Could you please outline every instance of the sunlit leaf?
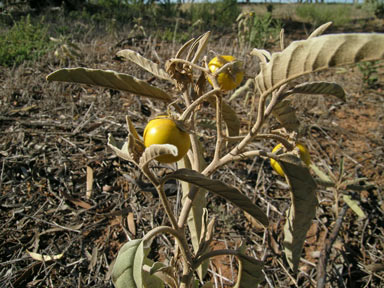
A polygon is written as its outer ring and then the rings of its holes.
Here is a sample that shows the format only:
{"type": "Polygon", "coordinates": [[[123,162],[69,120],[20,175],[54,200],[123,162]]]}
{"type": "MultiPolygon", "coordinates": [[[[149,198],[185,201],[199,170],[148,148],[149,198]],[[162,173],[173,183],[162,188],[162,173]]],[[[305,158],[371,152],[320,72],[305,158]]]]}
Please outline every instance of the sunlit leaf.
{"type": "Polygon", "coordinates": [[[117,156],[125,160],[129,161],[133,161],[133,158],[131,154],[128,149],[128,143],[127,141],[121,142],[116,141],[112,135],[110,133],[108,139],[108,143],[107,145],[115,152],[117,156]]]}
{"type": "Polygon", "coordinates": [[[323,34],[329,27],[330,26],[332,25],[332,22],[328,22],[320,26],[312,32],[308,38],[309,39],[315,37],[317,37],[323,34]]]}
{"type": "Polygon", "coordinates": [[[357,214],[359,218],[366,218],[366,216],[362,209],[360,207],[357,201],[352,199],[349,195],[343,195],[343,199],[346,204],[357,214]]]}
{"type": "Polygon", "coordinates": [[[116,72],[111,70],[105,70],[85,68],[66,68],[55,71],[47,76],[47,81],[57,81],[77,83],[99,86],[124,91],[143,96],[170,102],[173,99],[164,91],[130,75],[116,72]]]}
{"type": "Polygon", "coordinates": [[[189,59],[192,63],[196,63],[199,59],[204,51],[207,45],[210,35],[210,30],[199,37],[192,45],[188,54],[187,59],[188,61],[189,59]],[[193,55],[193,59],[192,57],[193,55]]]}
{"type": "Polygon", "coordinates": [[[161,68],[160,69],[159,65],[144,57],[135,51],[128,49],[118,51],[116,55],[130,61],[135,63],[155,76],[159,78],[164,79],[170,81],[171,79],[167,73],[161,68]]]}
{"type": "Polygon", "coordinates": [[[137,287],[133,277],[134,261],[136,253],[138,247],[142,241],[141,239],[135,239],[137,240],[132,240],[123,245],[120,249],[113,268],[112,273],[112,281],[116,288],[120,288],[131,287],[133,288],[137,287]]]}
{"type": "Polygon", "coordinates": [[[350,34],[342,34],[324,35],[300,41],[294,41],[285,50],[273,54],[270,63],[260,63],[261,71],[256,78],[256,82],[259,89],[263,95],[267,95],[282,85],[294,79],[306,74],[338,66],[352,64],[363,61],[370,61],[382,59],[384,55],[384,34],[379,34],[373,33],[369,34],[359,33],[352,33],[350,34]]]}

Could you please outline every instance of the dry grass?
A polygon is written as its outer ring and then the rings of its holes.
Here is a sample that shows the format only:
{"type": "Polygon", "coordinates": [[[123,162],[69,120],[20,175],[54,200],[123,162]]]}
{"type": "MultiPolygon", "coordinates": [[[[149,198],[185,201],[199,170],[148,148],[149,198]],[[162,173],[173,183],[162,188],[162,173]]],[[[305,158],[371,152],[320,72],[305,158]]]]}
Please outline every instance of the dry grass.
{"type": "MultiPolygon", "coordinates": [[[[139,175],[130,164],[116,158],[106,145],[107,134],[112,133],[116,138],[125,139],[124,116],[129,115],[141,133],[150,115],[165,111],[164,105],[121,92],[85,86],[45,82],[45,76],[62,66],[51,54],[35,63],[26,63],[15,68],[0,68],[1,89],[0,94],[0,192],[0,213],[2,221],[0,236],[0,282],[2,287],[111,287],[110,270],[119,248],[129,239],[140,238],[151,228],[168,223],[158,201],[145,187],[140,187],[132,179],[138,179],[139,175]],[[35,261],[27,254],[26,250],[48,255],[65,254],[60,260],[45,262],[35,261]],[[93,170],[92,194],[87,199],[87,166],[93,170]],[[130,217],[134,215],[134,230],[130,217]]],[[[310,148],[313,161],[326,172],[328,168],[337,174],[340,157],[344,155],[346,172],[350,178],[367,177],[372,188],[355,193],[341,190],[357,199],[368,217],[360,221],[350,209],[346,213],[337,239],[330,254],[328,277],[330,287],[380,287],[384,286],[383,261],[384,225],[383,210],[384,164],[383,91],[364,90],[358,70],[352,67],[341,73],[334,71],[310,76],[312,80],[325,79],[332,80],[344,85],[349,95],[346,104],[327,97],[297,96],[294,100],[303,128],[303,139],[310,148]]],[[[334,193],[326,189],[319,189],[318,194],[320,205],[307,238],[299,275],[292,275],[282,257],[282,228],[285,212],[289,206],[289,192],[283,179],[273,173],[267,160],[256,158],[230,165],[217,172],[214,176],[240,189],[267,212],[273,225],[267,230],[253,226],[240,212],[220,199],[209,196],[209,212],[218,216],[215,240],[215,249],[238,246],[241,240],[247,242],[249,253],[264,260],[266,279],[262,287],[315,287],[318,257],[325,240],[332,230],[337,216],[333,208],[334,193]]],[[[167,89],[169,88],[135,66],[115,60],[113,55],[122,48],[131,48],[154,60],[166,60],[176,48],[170,43],[156,43],[156,54],[151,48],[155,44],[147,39],[134,43],[128,41],[125,46],[114,46],[124,38],[122,32],[116,41],[103,34],[79,44],[83,53],[81,58],[68,63],[68,66],[83,66],[95,68],[106,68],[131,74],[167,89]]],[[[216,287],[230,287],[236,277],[236,265],[233,259],[223,264],[227,259],[215,259],[210,268],[212,281],[216,287]]],[[[207,49],[248,59],[249,71],[257,71],[256,63],[247,55],[247,51],[240,51],[233,37],[224,37],[210,43],[207,49]]],[[[172,251],[171,239],[159,238],[154,241],[151,258],[169,259],[172,251]]],[[[231,104],[245,117],[251,104],[239,99],[231,104]]],[[[212,110],[205,108],[201,111],[201,119],[212,120],[212,110]]],[[[262,142],[254,144],[272,147],[274,143],[262,142]]],[[[205,125],[201,130],[206,134],[211,133],[205,125]]],[[[177,205],[180,197],[170,196],[177,205]]],[[[211,157],[213,150],[209,148],[206,157],[211,157]]],[[[176,185],[171,194],[180,192],[176,185]]]]}

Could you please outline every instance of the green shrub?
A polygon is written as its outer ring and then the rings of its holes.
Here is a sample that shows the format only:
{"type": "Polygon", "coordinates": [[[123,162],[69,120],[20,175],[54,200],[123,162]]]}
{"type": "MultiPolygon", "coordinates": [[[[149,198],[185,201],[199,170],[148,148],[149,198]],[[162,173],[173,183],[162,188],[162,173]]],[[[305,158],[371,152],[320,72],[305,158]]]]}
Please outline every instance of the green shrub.
{"type": "Polygon", "coordinates": [[[238,5],[236,0],[223,0],[212,3],[207,1],[200,3],[195,3],[191,5],[189,10],[186,14],[186,18],[191,21],[192,24],[202,22],[205,30],[210,29],[219,28],[220,31],[232,30],[234,24],[235,24],[237,16],[239,15],[241,11],[238,5]]]}
{"type": "Polygon", "coordinates": [[[351,7],[345,4],[341,5],[327,4],[302,4],[297,6],[296,11],[297,15],[304,20],[310,22],[315,28],[321,24],[331,21],[333,22],[333,26],[343,26],[349,23],[351,18],[351,7]]]}
{"type": "Polygon", "coordinates": [[[280,32],[282,27],[282,23],[278,19],[274,19],[270,13],[267,13],[262,16],[257,15],[253,12],[244,12],[237,18],[238,26],[238,36],[239,42],[243,45],[248,44],[256,48],[266,48],[275,44],[275,43],[279,38],[280,32]]]}
{"type": "Polygon", "coordinates": [[[48,52],[51,48],[52,44],[49,40],[47,33],[48,28],[41,24],[33,24],[31,21],[29,15],[19,21],[14,23],[13,27],[7,31],[3,31],[0,38],[0,66],[9,66],[18,65],[27,60],[35,60],[48,52]]]}

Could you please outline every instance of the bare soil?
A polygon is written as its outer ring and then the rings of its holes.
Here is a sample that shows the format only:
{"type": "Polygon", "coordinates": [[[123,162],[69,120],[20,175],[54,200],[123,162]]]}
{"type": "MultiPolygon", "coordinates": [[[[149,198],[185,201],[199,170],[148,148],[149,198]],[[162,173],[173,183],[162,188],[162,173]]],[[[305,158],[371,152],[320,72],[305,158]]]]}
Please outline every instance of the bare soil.
{"type": "MultiPolygon", "coordinates": [[[[48,83],[44,77],[59,68],[80,66],[108,69],[131,74],[170,91],[170,86],[155,79],[135,65],[119,61],[114,56],[118,50],[126,48],[134,49],[154,61],[167,60],[178,47],[166,42],[156,43],[156,54],[152,48],[154,43],[144,39],[138,42],[127,41],[124,45],[115,45],[125,38],[122,33],[117,40],[103,34],[91,41],[79,42],[83,57],[62,64],[52,54],[34,63],[26,63],[14,68],[0,68],[1,89],[0,95],[0,214],[2,219],[0,233],[0,287],[112,287],[110,272],[119,248],[130,239],[140,238],[153,227],[168,223],[158,200],[147,188],[136,184],[140,175],[131,164],[117,158],[106,146],[108,132],[120,139],[126,138],[125,115],[129,115],[141,134],[148,118],[167,109],[163,104],[114,90],[62,83],[48,83]],[[63,255],[59,260],[39,261],[32,258],[29,251],[45,255],[63,255]]],[[[319,255],[334,226],[343,203],[342,194],[348,194],[359,203],[367,217],[361,220],[350,208],[346,213],[328,261],[328,287],[384,287],[384,217],[384,174],[384,95],[382,83],[375,90],[364,88],[361,71],[355,66],[314,74],[303,80],[331,80],[343,85],[348,94],[346,103],[328,96],[294,96],[293,101],[303,128],[303,141],[310,149],[313,162],[326,173],[339,174],[340,159],[344,158],[346,179],[365,178],[356,183],[366,187],[357,192],[345,189],[339,190],[339,210],[335,212],[335,196],[333,190],[322,188],[318,190],[319,207],[306,241],[299,274],[294,275],[283,258],[282,231],[284,213],[289,206],[289,192],[283,179],[272,171],[267,160],[251,159],[229,165],[213,175],[237,187],[268,212],[272,223],[267,231],[249,222],[242,213],[220,199],[208,197],[210,215],[217,214],[217,225],[213,249],[239,246],[241,240],[248,245],[249,254],[264,259],[266,280],[261,287],[315,287],[319,255]]],[[[216,287],[231,287],[236,277],[236,260],[223,257],[212,262],[209,277],[216,287]]],[[[239,51],[234,35],[210,42],[208,50],[245,57],[247,51],[239,51]]],[[[172,254],[171,240],[167,241],[161,238],[154,241],[151,257],[169,260],[172,254]]],[[[242,116],[246,115],[251,104],[240,98],[232,103],[242,116]]],[[[303,37],[305,30],[287,29],[287,42],[303,37]]],[[[211,110],[202,111],[202,119],[206,119],[207,134],[212,133],[209,122],[212,118],[211,110]]],[[[255,71],[257,65],[249,60],[249,71],[255,71]]],[[[258,144],[272,148],[275,143],[263,142],[258,144]]],[[[179,197],[170,196],[176,204],[179,197]]],[[[169,194],[180,193],[177,188],[169,194]]],[[[206,156],[211,156],[211,147],[206,156]]]]}

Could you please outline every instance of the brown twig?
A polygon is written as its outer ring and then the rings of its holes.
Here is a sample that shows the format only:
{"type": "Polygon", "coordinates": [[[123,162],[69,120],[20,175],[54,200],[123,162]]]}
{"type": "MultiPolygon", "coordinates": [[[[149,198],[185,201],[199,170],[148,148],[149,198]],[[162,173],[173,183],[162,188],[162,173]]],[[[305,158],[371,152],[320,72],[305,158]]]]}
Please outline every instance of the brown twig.
{"type": "Polygon", "coordinates": [[[328,239],[326,241],[324,247],[321,252],[319,262],[317,266],[318,275],[317,280],[317,288],[321,288],[325,287],[326,281],[326,277],[327,273],[326,272],[327,264],[330,254],[332,246],[336,239],[338,234],[341,227],[342,221],[345,214],[349,207],[345,204],[342,208],[339,214],[332,232],[328,239]]]}

